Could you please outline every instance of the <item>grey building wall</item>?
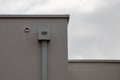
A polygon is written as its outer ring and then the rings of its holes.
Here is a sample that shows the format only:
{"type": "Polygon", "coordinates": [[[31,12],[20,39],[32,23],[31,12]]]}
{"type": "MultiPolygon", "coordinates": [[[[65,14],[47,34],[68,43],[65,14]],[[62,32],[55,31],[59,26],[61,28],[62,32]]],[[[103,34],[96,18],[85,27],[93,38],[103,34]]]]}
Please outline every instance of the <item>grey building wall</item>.
{"type": "Polygon", "coordinates": [[[68,65],[69,69],[68,67],[69,80],[120,80],[120,61],[116,60],[111,61],[113,60],[77,60],[75,61],[69,61],[69,67],[68,65]]]}
{"type": "Polygon", "coordinates": [[[38,42],[38,32],[39,28],[44,28],[42,27],[49,28],[49,29],[51,33],[51,39],[49,43],[48,41],[48,80],[67,80],[67,70],[68,66],[67,57],[67,27],[68,23],[69,15],[0,15],[0,80],[41,80],[41,42],[38,42]],[[25,33],[25,28],[27,28],[27,26],[30,30],[30,32],[25,33]]]}

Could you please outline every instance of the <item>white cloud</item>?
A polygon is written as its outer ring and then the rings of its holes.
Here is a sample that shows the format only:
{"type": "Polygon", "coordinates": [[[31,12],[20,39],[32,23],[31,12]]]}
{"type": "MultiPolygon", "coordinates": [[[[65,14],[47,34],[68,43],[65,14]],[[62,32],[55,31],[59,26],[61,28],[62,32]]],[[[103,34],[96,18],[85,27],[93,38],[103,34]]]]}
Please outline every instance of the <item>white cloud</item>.
{"type": "Polygon", "coordinates": [[[46,13],[44,14],[51,13],[69,13],[84,12],[91,12],[95,9],[97,5],[100,1],[101,0],[50,0],[45,4],[43,5],[39,4],[35,6],[32,7],[34,8],[29,8],[31,9],[26,12],[28,13],[46,13]]]}
{"type": "Polygon", "coordinates": [[[0,5],[0,12],[1,14],[6,13],[18,13],[23,12],[23,13],[25,12],[23,11],[31,6],[35,5],[37,2],[41,2],[38,0],[1,0],[0,5]]]}

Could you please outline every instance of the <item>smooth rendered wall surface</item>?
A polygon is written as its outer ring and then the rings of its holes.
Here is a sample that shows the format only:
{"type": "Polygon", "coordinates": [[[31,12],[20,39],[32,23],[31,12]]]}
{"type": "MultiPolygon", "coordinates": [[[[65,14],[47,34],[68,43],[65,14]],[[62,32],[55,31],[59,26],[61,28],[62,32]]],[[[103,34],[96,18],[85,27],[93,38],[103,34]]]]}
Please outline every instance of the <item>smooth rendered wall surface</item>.
{"type": "Polygon", "coordinates": [[[69,70],[68,68],[69,76],[69,80],[120,80],[120,64],[119,62],[115,63],[117,62],[104,62],[106,63],[102,62],[104,63],[100,62],[73,62],[71,63],[70,61],[69,66],[69,70]]]}
{"type": "Polygon", "coordinates": [[[41,42],[38,42],[38,29],[43,27],[48,28],[51,32],[51,39],[49,43],[48,41],[48,80],[67,80],[67,64],[68,66],[67,57],[67,26],[68,22],[67,18],[42,18],[44,17],[40,18],[15,18],[9,17],[11,18],[0,18],[0,80],[41,80],[41,42]],[[27,26],[30,30],[31,31],[27,33],[24,31],[27,26]]]}

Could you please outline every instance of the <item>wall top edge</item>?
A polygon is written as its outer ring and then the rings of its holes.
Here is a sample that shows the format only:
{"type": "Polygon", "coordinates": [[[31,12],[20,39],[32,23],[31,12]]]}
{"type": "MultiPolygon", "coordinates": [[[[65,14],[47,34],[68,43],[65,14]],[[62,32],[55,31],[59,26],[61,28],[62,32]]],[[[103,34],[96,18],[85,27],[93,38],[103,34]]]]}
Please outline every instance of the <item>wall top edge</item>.
{"type": "Polygon", "coordinates": [[[120,60],[111,60],[99,59],[92,59],[94,60],[90,59],[88,60],[68,60],[69,63],[119,63],[120,61],[120,60]]]}
{"type": "Polygon", "coordinates": [[[65,18],[69,19],[70,15],[69,17],[69,14],[57,14],[43,15],[39,15],[37,14],[38,15],[31,14],[33,15],[29,14],[19,14],[21,15],[17,14],[0,14],[0,18],[65,18]]]}

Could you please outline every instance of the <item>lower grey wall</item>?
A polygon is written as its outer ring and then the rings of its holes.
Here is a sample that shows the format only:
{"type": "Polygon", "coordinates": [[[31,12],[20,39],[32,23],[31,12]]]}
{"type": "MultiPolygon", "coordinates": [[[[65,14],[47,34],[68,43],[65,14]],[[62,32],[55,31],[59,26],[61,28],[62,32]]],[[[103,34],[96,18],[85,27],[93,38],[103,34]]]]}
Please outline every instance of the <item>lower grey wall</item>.
{"type": "Polygon", "coordinates": [[[69,73],[68,71],[69,76],[69,80],[120,80],[120,62],[99,62],[101,61],[96,62],[92,62],[88,61],[90,62],[85,61],[81,62],[83,61],[78,62],[74,62],[70,61],[69,64],[68,68],[69,70],[68,69],[69,73]]]}

